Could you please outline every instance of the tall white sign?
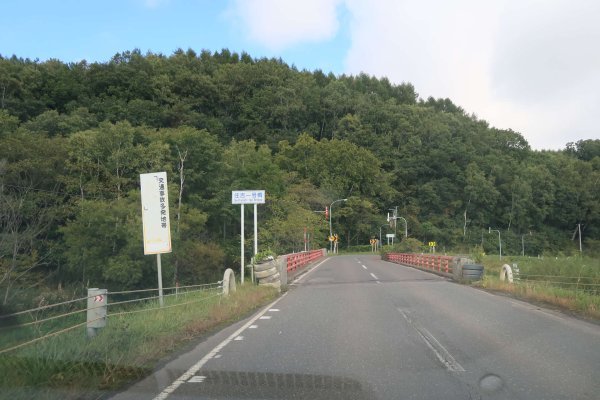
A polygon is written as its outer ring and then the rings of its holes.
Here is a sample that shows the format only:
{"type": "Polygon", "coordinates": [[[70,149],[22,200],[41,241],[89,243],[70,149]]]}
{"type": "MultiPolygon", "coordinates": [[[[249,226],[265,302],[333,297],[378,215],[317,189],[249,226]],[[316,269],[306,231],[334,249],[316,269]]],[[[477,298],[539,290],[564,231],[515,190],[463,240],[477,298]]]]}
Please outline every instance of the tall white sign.
{"type": "Polygon", "coordinates": [[[242,190],[240,191],[232,191],[232,204],[241,204],[241,213],[240,217],[241,221],[241,284],[244,284],[244,270],[245,266],[244,253],[244,242],[245,238],[244,231],[244,204],[253,204],[254,208],[254,255],[256,255],[258,251],[257,232],[257,204],[265,204],[265,190],[242,190]]]}
{"type": "Polygon", "coordinates": [[[265,190],[243,190],[241,191],[232,191],[232,204],[265,204],[265,190]]]}
{"type": "Polygon", "coordinates": [[[166,172],[158,172],[154,173],[140,174],[141,195],[142,209],[143,232],[144,252],[145,255],[154,254],[167,253],[172,252],[170,230],[168,193],[167,188],[167,176],[166,172]]]}

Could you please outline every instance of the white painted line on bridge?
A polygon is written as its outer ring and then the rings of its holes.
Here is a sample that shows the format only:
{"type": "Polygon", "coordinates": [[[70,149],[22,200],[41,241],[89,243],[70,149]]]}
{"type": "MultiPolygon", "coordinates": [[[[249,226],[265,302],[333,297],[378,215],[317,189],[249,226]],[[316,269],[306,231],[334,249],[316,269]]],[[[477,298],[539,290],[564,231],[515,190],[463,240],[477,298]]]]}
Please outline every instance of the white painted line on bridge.
{"type": "Polygon", "coordinates": [[[378,280],[378,278],[375,274],[371,273],[369,274],[374,278],[372,279],[378,280]]]}
{"type": "Polygon", "coordinates": [[[170,385],[168,386],[153,399],[156,400],[165,400],[180,386],[192,377],[205,365],[207,361],[214,357],[222,349],[262,316],[271,308],[284,298],[286,297],[287,293],[284,293],[281,297],[267,306],[259,313],[218,345],[195,364],[193,365],[170,385]]]}
{"type": "Polygon", "coordinates": [[[366,266],[361,264],[362,268],[366,270],[367,270],[367,267],[366,266]]]}

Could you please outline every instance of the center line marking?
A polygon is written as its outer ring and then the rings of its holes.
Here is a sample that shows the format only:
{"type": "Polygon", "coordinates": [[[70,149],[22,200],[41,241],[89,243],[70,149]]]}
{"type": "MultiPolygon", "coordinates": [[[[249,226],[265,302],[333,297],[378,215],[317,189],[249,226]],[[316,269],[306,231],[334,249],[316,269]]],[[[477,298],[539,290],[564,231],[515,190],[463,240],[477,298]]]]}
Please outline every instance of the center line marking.
{"type": "Polygon", "coordinates": [[[363,269],[367,270],[367,267],[365,265],[361,265],[363,269]]]}
{"type": "Polygon", "coordinates": [[[268,312],[278,312],[281,310],[273,308],[268,310],[270,311],[268,312]]]}
{"type": "Polygon", "coordinates": [[[259,327],[256,325],[252,325],[247,328],[249,329],[255,329],[259,327]]]}
{"type": "Polygon", "coordinates": [[[262,316],[258,319],[265,320],[271,319],[271,316],[265,315],[262,316]]]}
{"type": "Polygon", "coordinates": [[[375,274],[371,273],[369,274],[374,278],[372,279],[378,280],[378,278],[375,274]]]}

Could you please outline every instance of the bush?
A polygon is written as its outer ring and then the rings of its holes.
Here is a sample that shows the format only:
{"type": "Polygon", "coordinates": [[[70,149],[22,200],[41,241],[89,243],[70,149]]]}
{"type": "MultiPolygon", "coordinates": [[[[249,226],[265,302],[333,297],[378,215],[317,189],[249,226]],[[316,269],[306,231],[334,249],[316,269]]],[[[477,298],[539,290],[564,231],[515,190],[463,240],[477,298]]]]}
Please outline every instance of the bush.
{"type": "Polygon", "coordinates": [[[382,253],[391,253],[389,252],[398,253],[418,253],[429,252],[429,248],[422,243],[418,240],[413,238],[404,238],[401,242],[397,243],[392,246],[382,246],[382,253]]]}

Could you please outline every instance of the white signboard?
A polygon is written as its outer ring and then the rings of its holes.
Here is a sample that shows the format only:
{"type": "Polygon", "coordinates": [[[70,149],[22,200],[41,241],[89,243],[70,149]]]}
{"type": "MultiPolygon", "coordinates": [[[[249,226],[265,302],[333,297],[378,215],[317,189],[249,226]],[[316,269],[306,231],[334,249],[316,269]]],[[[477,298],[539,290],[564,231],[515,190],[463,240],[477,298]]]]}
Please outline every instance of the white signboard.
{"type": "Polygon", "coordinates": [[[232,191],[232,204],[265,204],[265,190],[244,190],[242,191],[232,191]]]}
{"type": "Polygon", "coordinates": [[[168,253],[172,251],[171,242],[169,216],[169,209],[167,185],[167,176],[166,172],[159,172],[155,173],[140,174],[141,195],[142,209],[144,255],[153,254],[168,253]]]}
{"type": "Polygon", "coordinates": [[[395,238],[395,234],[386,234],[386,238],[395,238]]]}

